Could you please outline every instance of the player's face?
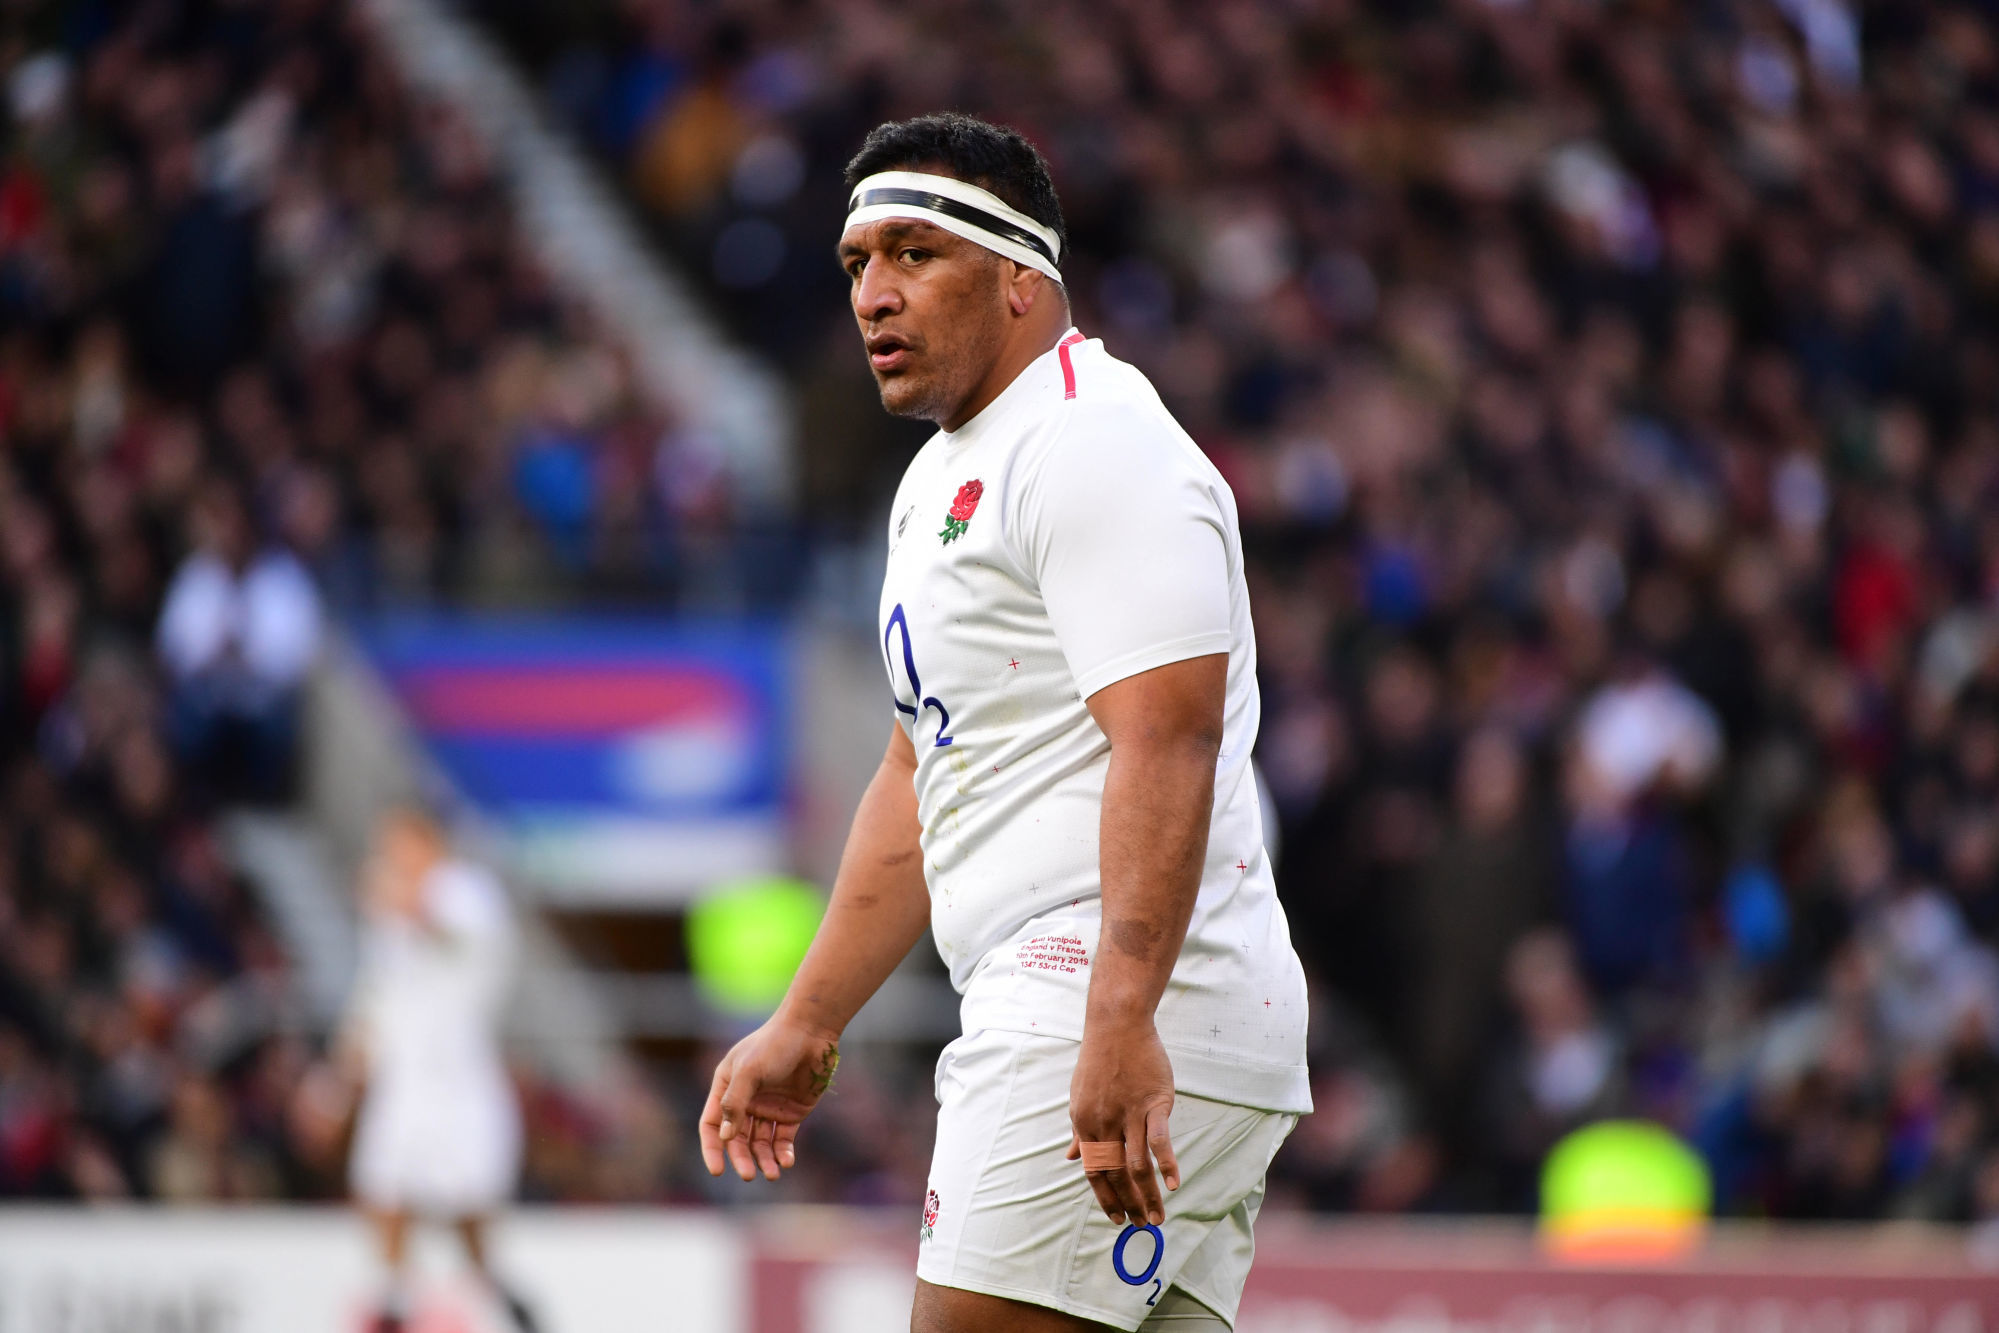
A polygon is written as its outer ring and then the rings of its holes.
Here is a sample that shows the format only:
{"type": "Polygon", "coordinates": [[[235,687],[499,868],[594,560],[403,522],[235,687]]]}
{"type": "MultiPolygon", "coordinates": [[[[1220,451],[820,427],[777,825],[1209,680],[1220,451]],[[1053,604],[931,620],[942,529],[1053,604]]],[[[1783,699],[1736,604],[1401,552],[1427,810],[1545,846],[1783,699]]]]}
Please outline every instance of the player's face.
{"type": "Polygon", "coordinates": [[[392,812],[379,829],[370,869],[370,894],[380,908],[397,913],[408,913],[418,899],[423,880],[444,854],[438,832],[428,823],[392,812]]]}
{"type": "Polygon", "coordinates": [[[838,253],[851,281],[850,299],[884,406],[892,415],[955,422],[960,407],[976,392],[1001,354],[1006,328],[1008,263],[982,247],[923,221],[891,218],[852,227],[842,237],[838,253]]]}

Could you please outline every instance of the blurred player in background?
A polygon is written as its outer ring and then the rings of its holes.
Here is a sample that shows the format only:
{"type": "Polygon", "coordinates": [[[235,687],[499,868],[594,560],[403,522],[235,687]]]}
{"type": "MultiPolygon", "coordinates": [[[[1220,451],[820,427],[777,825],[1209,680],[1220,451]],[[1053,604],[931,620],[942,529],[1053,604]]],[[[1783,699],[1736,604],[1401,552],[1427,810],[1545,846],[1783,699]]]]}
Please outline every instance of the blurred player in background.
{"type": "Polygon", "coordinates": [[[515,931],[505,890],[486,869],[453,857],[444,831],[433,815],[399,806],[385,816],[364,874],[362,892],[366,931],[361,979],[341,1043],[344,1061],[365,1081],[351,1161],[352,1192],[374,1224],[386,1273],[375,1333],[400,1333],[410,1316],[408,1237],[413,1219],[443,1220],[453,1225],[479,1275],[522,1333],[537,1327],[527,1306],[492,1271],[486,1245],[486,1223],[513,1193],[521,1156],[520,1113],[501,1053],[499,1030],[515,947],[515,931]]]}
{"type": "Polygon", "coordinates": [[[941,427],[908,468],[891,512],[880,633],[897,716],[882,763],[858,810],[824,923],[778,1012],[718,1066],[701,1130],[708,1169],[775,1178],[796,1160],[796,1127],[830,1085],[845,1025],[929,926],[962,998],[963,1030],[938,1064],[939,1114],[912,1321],[917,1333],[1047,1332],[1110,1328],[1187,1332],[1231,1328],[1253,1253],[1253,1227],[1270,1159],[1310,1102],[1305,1065],[1306,989],[1265,853],[1251,757],[1259,720],[1255,649],[1234,496],[1140,373],[1073,328],[1059,268],[1066,237],[1045,162],[1019,134],[960,115],[880,126],[849,165],[850,213],[837,250],[885,408],[941,427]]]}

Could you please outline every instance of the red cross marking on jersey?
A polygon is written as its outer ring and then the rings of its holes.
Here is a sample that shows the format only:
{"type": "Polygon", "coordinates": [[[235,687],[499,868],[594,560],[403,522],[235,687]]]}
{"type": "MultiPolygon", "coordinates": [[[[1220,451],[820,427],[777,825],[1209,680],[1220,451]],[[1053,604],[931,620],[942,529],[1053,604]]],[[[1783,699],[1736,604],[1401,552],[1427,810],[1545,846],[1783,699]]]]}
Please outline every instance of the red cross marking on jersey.
{"type": "Polygon", "coordinates": [[[1245,862],[1240,859],[1235,867],[1240,871],[1246,871],[1247,867],[1245,862]]]}
{"type": "Polygon", "coordinates": [[[1009,668],[1017,670],[1020,664],[1017,659],[1010,659],[1009,664],[1009,668]]]}

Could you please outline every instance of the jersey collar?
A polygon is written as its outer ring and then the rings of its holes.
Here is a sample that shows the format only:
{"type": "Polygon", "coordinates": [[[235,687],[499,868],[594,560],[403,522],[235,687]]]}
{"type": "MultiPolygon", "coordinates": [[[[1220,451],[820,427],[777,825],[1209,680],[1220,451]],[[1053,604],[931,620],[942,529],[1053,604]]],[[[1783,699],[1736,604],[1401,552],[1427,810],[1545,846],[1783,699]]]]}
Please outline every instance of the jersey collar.
{"type": "Polygon", "coordinates": [[[1012,413],[1016,404],[1032,400],[1036,387],[1060,382],[1059,354],[1063,344],[1082,337],[1077,329],[1071,325],[1050,349],[1028,364],[985,408],[954,431],[939,431],[945,441],[954,445],[979,438],[991,423],[1003,419],[1012,413]]]}

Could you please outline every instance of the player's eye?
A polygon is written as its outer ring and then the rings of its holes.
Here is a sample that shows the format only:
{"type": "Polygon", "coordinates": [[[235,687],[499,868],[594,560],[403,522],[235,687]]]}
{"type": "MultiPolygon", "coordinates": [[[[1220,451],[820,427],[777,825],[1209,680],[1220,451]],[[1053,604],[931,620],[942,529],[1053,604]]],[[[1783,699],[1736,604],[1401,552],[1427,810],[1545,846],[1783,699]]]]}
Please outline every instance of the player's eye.
{"type": "Polygon", "coordinates": [[[906,247],[898,253],[898,260],[905,263],[916,263],[928,257],[927,252],[913,247],[906,247]]]}
{"type": "Polygon", "coordinates": [[[851,281],[859,281],[865,266],[865,259],[857,257],[846,262],[844,266],[851,281]]]}

